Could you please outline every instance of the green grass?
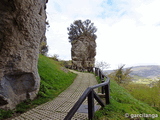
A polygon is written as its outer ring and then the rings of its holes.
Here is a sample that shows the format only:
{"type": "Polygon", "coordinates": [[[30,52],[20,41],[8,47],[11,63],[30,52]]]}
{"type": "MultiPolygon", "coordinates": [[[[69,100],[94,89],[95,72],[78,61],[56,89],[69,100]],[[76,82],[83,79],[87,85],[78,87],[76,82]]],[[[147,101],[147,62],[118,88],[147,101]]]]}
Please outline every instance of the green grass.
{"type": "Polygon", "coordinates": [[[126,86],[124,86],[130,93],[132,95],[137,99],[142,101],[146,103],[160,111],[160,85],[159,87],[156,83],[157,86],[153,86],[151,89],[149,86],[142,84],[137,84],[131,83],[126,86]]]}
{"type": "MultiPolygon", "coordinates": [[[[105,105],[107,106],[101,110],[96,112],[95,116],[95,120],[129,120],[132,118],[125,117],[126,112],[127,113],[131,116],[129,117],[134,117],[133,114],[157,114],[159,117],[159,118],[155,118],[155,120],[159,120],[160,118],[160,113],[147,104],[144,103],[136,99],[125,89],[121,86],[116,83],[115,81],[111,80],[110,89],[111,89],[110,96],[110,103],[109,105],[105,105]]],[[[139,119],[146,120],[150,120],[153,118],[148,118],[142,117],[139,119]]]]}
{"type": "MultiPolygon", "coordinates": [[[[34,101],[28,100],[25,101],[17,106],[16,109],[7,111],[1,110],[0,111],[0,119],[11,117],[13,113],[22,113],[29,109],[30,109],[53,99],[70,85],[73,81],[76,76],[75,74],[62,70],[62,67],[61,67],[59,62],[55,61],[52,60],[44,56],[40,55],[38,64],[38,68],[41,79],[41,83],[40,90],[37,97],[34,101]]],[[[158,114],[159,116],[160,117],[160,112],[159,112],[148,105],[136,99],[125,89],[121,86],[116,83],[115,81],[111,80],[111,90],[110,97],[111,95],[110,102],[112,102],[108,105],[102,110],[96,112],[95,116],[95,120],[128,120],[131,118],[126,118],[125,115],[127,113],[131,115],[132,114],[144,114],[142,113],[149,114],[158,114]]],[[[155,118],[155,120],[159,120],[159,118],[155,118]]],[[[144,119],[146,118],[142,118],[140,119],[144,119]]]]}
{"type": "Polygon", "coordinates": [[[40,56],[38,67],[39,72],[41,79],[40,91],[38,95],[40,97],[50,98],[54,98],[55,97],[69,86],[73,81],[76,76],[76,75],[68,71],[63,71],[64,68],[61,67],[59,63],[60,62],[54,61],[52,60],[43,56],[40,56]]]}
{"type": "Polygon", "coordinates": [[[53,99],[57,96],[68,87],[69,87],[75,78],[76,76],[76,74],[72,73],[65,69],[60,65],[60,62],[56,61],[55,61],[44,56],[40,55],[39,57],[38,66],[38,70],[41,80],[40,85],[40,89],[38,95],[36,99],[32,101],[31,100],[27,100],[23,102],[18,105],[17,105],[16,109],[7,111],[0,109],[0,120],[3,119],[11,117],[13,114],[18,113],[22,113],[32,108],[44,103],[53,99]]]}

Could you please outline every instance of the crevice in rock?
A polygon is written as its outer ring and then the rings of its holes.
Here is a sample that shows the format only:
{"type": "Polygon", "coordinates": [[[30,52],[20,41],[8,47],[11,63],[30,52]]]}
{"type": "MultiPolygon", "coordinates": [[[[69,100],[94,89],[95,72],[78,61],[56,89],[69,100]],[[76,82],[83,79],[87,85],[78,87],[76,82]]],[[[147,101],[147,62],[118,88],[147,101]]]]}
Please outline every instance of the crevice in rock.
{"type": "Polygon", "coordinates": [[[0,96],[0,106],[8,104],[8,101],[3,98],[5,97],[0,96]]]}

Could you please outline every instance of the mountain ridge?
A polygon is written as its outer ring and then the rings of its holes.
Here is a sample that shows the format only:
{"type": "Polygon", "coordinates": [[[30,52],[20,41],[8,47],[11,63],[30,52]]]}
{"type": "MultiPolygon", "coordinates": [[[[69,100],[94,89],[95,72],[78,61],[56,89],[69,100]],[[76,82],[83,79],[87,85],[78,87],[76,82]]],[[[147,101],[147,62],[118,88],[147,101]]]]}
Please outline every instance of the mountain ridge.
{"type": "Polygon", "coordinates": [[[132,73],[131,71],[130,75],[136,75],[140,77],[147,78],[151,78],[151,79],[160,77],[160,65],[148,65],[146,66],[136,66],[132,68],[132,73]]]}
{"type": "MultiPolygon", "coordinates": [[[[156,78],[160,78],[160,65],[142,65],[138,66],[134,66],[130,68],[132,68],[131,70],[133,71],[129,74],[132,76],[138,76],[144,78],[152,78],[150,79],[156,78]]],[[[106,70],[105,72],[108,74],[112,73],[114,70],[106,70]]],[[[126,68],[123,69],[125,70],[126,69],[131,67],[128,67],[126,68]]]]}

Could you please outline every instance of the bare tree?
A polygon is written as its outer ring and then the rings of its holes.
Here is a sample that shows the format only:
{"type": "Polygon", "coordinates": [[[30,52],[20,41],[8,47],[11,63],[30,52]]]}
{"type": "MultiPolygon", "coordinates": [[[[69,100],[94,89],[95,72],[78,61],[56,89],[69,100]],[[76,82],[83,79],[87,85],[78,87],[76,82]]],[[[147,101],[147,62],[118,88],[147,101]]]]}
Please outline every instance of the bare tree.
{"type": "Polygon", "coordinates": [[[106,69],[110,67],[110,63],[109,65],[108,63],[104,61],[99,61],[101,62],[97,61],[95,65],[95,67],[100,68],[103,72],[105,68],[106,69]]]}

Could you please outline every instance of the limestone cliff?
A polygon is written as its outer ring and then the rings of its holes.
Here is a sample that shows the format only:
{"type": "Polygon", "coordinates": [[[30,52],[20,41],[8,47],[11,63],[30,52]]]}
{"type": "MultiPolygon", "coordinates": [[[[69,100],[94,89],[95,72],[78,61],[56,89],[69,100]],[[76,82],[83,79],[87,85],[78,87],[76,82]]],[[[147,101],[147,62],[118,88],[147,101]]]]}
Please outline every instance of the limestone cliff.
{"type": "Polygon", "coordinates": [[[15,107],[15,105],[26,99],[31,99],[35,98],[38,91],[39,90],[40,80],[37,69],[37,64],[39,52],[39,48],[40,42],[45,33],[46,25],[45,26],[46,16],[46,12],[45,12],[47,0],[1,0],[0,3],[0,60],[0,108],[7,109],[11,109],[15,107]]]}
{"type": "Polygon", "coordinates": [[[72,46],[71,51],[73,66],[76,69],[86,69],[92,67],[94,67],[95,60],[96,50],[96,44],[95,40],[87,36],[82,36],[78,38],[78,39],[71,42],[72,46]]]}

